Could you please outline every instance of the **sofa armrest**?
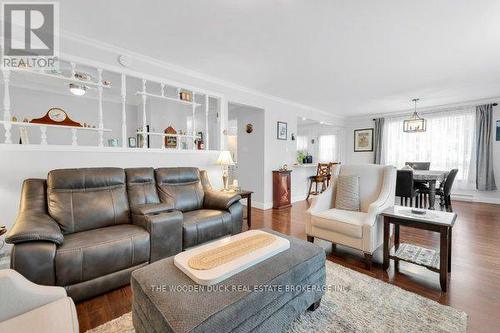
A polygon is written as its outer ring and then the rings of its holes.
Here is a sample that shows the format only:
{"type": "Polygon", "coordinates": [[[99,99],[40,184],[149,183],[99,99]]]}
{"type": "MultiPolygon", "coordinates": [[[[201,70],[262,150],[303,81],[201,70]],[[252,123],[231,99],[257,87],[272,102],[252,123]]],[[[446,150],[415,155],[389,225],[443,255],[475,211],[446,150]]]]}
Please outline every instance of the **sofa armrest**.
{"type": "Polygon", "coordinates": [[[132,214],[137,215],[144,215],[157,214],[159,213],[172,211],[174,210],[174,206],[170,203],[151,203],[153,204],[148,204],[138,205],[134,207],[131,208],[131,210],[132,214]]]}
{"type": "Polygon", "coordinates": [[[239,194],[231,192],[223,192],[211,190],[207,190],[209,191],[205,191],[204,202],[203,207],[207,209],[228,210],[231,205],[241,200],[241,196],[239,194]]]}
{"type": "Polygon", "coordinates": [[[10,269],[0,270],[0,298],[3,300],[0,303],[0,322],[4,321],[16,316],[50,303],[62,298],[66,298],[66,290],[62,287],[42,286],[31,282],[14,270],[10,269]]]}
{"type": "Polygon", "coordinates": [[[133,222],[142,225],[150,234],[150,262],[153,262],[163,258],[169,257],[182,251],[182,242],[183,236],[182,232],[183,216],[182,212],[178,211],[171,211],[156,214],[144,215],[140,223],[133,222]]]}
{"type": "Polygon", "coordinates": [[[22,212],[18,217],[12,229],[8,233],[6,239],[7,243],[15,244],[33,241],[48,241],[60,245],[63,243],[64,237],[57,222],[48,215],[42,212],[38,212],[22,212]]]}
{"type": "Polygon", "coordinates": [[[367,224],[373,224],[377,221],[377,216],[386,208],[394,206],[395,200],[396,173],[396,168],[392,166],[386,166],[384,172],[384,178],[381,190],[378,198],[373,202],[369,205],[367,218],[365,222],[367,224]]]}

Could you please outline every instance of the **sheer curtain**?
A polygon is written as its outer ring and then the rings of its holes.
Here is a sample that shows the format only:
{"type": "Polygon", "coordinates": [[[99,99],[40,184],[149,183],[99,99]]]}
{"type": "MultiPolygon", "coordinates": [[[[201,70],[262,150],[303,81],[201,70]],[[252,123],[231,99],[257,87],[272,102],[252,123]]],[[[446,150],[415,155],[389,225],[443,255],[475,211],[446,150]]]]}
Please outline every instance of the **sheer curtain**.
{"type": "Polygon", "coordinates": [[[444,170],[448,171],[457,167],[459,171],[455,180],[454,189],[475,189],[475,150],[474,146],[475,130],[475,109],[473,107],[432,113],[426,113],[423,117],[427,119],[427,131],[422,133],[403,133],[403,122],[408,116],[400,117],[386,118],[384,127],[383,150],[382,162],[386,164],[392,164],[399,168],[403,166],[408,161],[424,161],[431,162],[431,170],[444,170]]]}
{"type": "Polygon", "coordinates": [[[319,138],[319,162],[332,162],[337,160],[337,150],[336,135],[321,135],[319,138]]]}

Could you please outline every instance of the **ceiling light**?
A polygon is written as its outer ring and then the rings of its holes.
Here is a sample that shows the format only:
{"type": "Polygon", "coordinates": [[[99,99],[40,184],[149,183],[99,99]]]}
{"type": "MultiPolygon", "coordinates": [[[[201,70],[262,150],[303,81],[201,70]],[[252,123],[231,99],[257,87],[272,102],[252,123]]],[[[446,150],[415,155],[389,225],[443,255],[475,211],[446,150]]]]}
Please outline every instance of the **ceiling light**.
{"type": "Polygon", "coordinates": [[[300,118],[303,120],[301,121],[304,121],[308,119],[305,117],[300,118]]]}
{"type": "Polygon", "coordinates": [[[403,125],[403,131],[408,133],[425,132],[426,130],[426,121],[425,119],[420,117],[417,112],[417,102],[420,100],[417,98],[412,100],[414,103],[414,111],[412,115],[409,120],[404,120],[403,125]]]}
{"type": "Polygon", "coordinates": [[[75,83],[70,83],[69,86],[70,91],[73,95],[80,96],[84,95],[86,92],[87,87],[83,85],[73,84],[75,83]]]}

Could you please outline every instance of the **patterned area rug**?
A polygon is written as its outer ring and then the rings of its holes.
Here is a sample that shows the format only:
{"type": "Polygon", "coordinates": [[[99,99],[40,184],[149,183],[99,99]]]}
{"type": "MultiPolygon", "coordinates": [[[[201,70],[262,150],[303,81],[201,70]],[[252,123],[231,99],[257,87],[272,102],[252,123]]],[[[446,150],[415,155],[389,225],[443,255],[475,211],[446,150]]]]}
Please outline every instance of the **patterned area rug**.
{"type": "MultiPolygon", "coordinates": [[[[466,332],[468,318],[466,313],[441,304],[368,276],[327,261],[327,283],[333,287],[323,297],[320,307],[314,312],[306,312],[292,323],[288,331],[289,333],[330,332],[371,332],[375,333],[398,332],[442,332],[459,333],[466,332]]],[[[134,333],[130,312],[87,332],[88,333],[134,333]]]]}

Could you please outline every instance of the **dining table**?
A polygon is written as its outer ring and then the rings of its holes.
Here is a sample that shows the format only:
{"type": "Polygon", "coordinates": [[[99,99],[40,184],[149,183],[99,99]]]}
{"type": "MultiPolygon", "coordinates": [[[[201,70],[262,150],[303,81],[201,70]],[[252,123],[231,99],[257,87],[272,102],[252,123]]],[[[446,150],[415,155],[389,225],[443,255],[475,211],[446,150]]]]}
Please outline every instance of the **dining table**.
{"type": "Polygon", "coordinates": [[[414,181],[426,183],[429,185],[429,209],[434,210],[436,190],[436,182],[443,182],[446,178],[449,172],[450,171],[430,170],[413,170],[413,177],[414,181]]]}

